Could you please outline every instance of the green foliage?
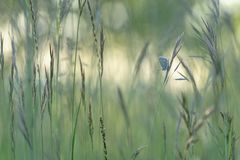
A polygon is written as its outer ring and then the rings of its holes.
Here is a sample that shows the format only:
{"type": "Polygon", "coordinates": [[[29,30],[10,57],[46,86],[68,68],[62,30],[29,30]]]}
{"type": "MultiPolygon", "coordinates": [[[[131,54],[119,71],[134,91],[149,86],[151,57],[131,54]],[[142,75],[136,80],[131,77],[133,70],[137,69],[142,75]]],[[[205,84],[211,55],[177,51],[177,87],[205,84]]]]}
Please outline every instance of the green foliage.
{"type": "MultiPolygon", "coordinates": [[[[82,0],[75,1],[65,0],[42,2],[35,0],[20,0],[15,2],[9,1],[3,5],[17,8],[9,19],[10,28],[9,37],[2,33],[0,37],[0,159],[26,160],[61,159],[130,159],[134,160],[141,159],[221,159],[230,160],[239,159],[237,152],[239,148],[238,137],[240,127],[236,124],[239,120],[238,96],[240,90],[238,70],[240,45],[235,24],[231,15],[224,10],[218,0],[213,0],[209,3],[182,0],[178,1],[124,1],[118,2],[82,0]],[[196,6],[204,6],[203,16],[196,16],[195,12],[196,6]],[[118,22],[110,17],[115,15],[114,11],[118,11],[119,26],[111,23],[118,22]],[[159,56],[166,61],[162,71],[159,62],[159,56]],[[114,10],[103,11],[104,5],[114,6],[114,10]],[[10,41],[10,51],[5,51],[8,37],[10,41]],[[119,24],[126,11],[128,19],[119,24]],[[19,26],[22,13],[24,27],[19,26]],[[117,76],[127,80],[114,81],[117,76]],[[122,76],[120,69],[127,68],[122,76]],[[136,49],[140,51],[139,55],[135,55],[136,49]],[[121,60],[120,56],[125,57],[125,61],[121,60]],[[120,65],[114,63],[121,61],[120,65]],[[112,59],[115,55],[117,60],[112,59]],[[198,68],[205,73],[199,72],[198,68]]],[[[4,8],[5,13],[12,12],[4,8]]],[[[3,17],[4,25],[7,17],[3,17]]]]}

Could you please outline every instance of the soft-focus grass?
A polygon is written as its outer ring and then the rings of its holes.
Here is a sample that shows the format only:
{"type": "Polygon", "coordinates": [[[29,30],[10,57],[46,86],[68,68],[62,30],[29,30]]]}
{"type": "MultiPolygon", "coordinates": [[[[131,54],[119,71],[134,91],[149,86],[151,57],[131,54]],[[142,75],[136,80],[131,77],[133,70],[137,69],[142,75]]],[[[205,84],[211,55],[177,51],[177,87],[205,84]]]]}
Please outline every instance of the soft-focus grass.
{"type": "MultiPolygon", "coordinates": [[[[110,55],[107,51],[113,37],[109,28],[95,21],[95,13],[99,12],[98,4],[94,1],[80,0],[72,6],[72,1],[65,0],[49,4],[46,12],[50,19],[48,35],[39,35],[38,21],[40,17],[40,4],[33,0],[28,1],[19,1],[19,6],[24,14],[25,31],[16,26],[16,18],[12,16],[10,21],[12,29],[9,37],[1,36],[0,71],[1,71],[0,86],[0,159],[239,159],[239,148],[238,137],[240,129],[238,125],[239,117],[239,77],[238,73],[239,59],[239,44],[236,30],[230,16],[223,11],[216,0],[207,3],[207,14],[201,17],[194,15],[194,9],[183,4],[189,15],[185,28],[181,25],[182,30],[176,36],[163,38],[167,41],[171,39],[170,46],[171,50],[163,55],[168,57],[170,63],[166,71],[162,71],[158,59],[158,53],[152,54],[154,42],[143,40],[142,46],[131,48],[131,44],[124,44],[131,51],[136,51],[140,54],[126,56],[132,68],[127,69],[125,74],[127,81],[117,83],[108,79],[105,75],[110,69],[105,67],[105,58],[110,55]],[[67,15],[71,17],[76,14],[78,19],[72,37],[65,37],[64,29],[67,15]],[[11,41],[11,57],[7,55],[3,48],[8,37],[11,41]],[[196,72],[199,67],[206,71],[202,76],[196,72]],[[47,62],[43,62],[44,51],[50,57],[47,62]],[[87,22],[87,29],[83,30],[80,25],[87,22]],[[60,55],[67,51],[67,58],[62,59],[60,55]],[[151,77],[146,80],[144,74],[150,72],[151,77]],[[147,62],[151,64],[149,69],[145,69],[147,62]]],[[[119,75],[116,71],[112,77],[119,75]]],[[[148,6],[154,4],[145,2],[148,6]]]]}

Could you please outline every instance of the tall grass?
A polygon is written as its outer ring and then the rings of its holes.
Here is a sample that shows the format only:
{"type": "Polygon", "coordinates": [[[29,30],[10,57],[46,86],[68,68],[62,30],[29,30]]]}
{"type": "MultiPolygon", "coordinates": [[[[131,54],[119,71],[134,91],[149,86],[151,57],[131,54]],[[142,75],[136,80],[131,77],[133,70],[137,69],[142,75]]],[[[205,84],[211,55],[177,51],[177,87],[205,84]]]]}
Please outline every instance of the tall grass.
{"type": "MultiPolygon", "coordinates": [[[[236,72],[239,63],[236,59],[238,56],[237,52],[239,48],[236,34],[232,37],[233,44],[226,44],[225,39],[229,33],[234,34],[236,33],[230,21],[226,21],[226,14],[223,18],[220,2],[216,0],[212,0],[208,5],[208,14],[201,17],[190,16],[198,20],[190,22],[191,30],[180,31],[179,36],[168,37],[174,42],[169,48],[173,48],[169,59],[163,55],[152,54],[153,47],[156,42],[145,42],[140,53],[132,67],[126,71],[126,75],[132,75],[127,82],[116,83],[108,80],[105,74],[109,71],[106,67],[109,46],[108,36],[110,31],[101,20],[100,26],[96,25],[96,15],[98,2],[87,0],[78,0],[78,7],[73,6],[74,1],[68,0],[61,0],[55,3],[51,11],[46,12],[51,20],[50,30],[47,38],[41,35],[38,27],[40,16],[41,4],[34,0],[19,1],[24,17],[26,37],[20,42],[18,34],[14,35],[19,28],[13,25],[11,34],[11,60],[7,60],[4,48],[6,38],[0,33],[0,116],[0,159],[52,160],[77,159],[180,159],[184,160],[193,159],[239,159],[238,150],[239,150],[238,135],[240,130],[237,125],[239,112],[237,95],[239,87],[238,82],[239,77],[236,72]],[[67,16],[76,15],[76,32],[71,39],[75,45],[73,50],[68,50],[66,61],[70,64],[66,67],[61,57],[65,49],[65,36],[64,29],[67,16]],[[205,76],[197,75],[195,64],[206,70],[205,76]],[[49,59],[48,63],[43,63],[41,58],[46,48],[49,59]],[[186,43],[190,43],[199,55],[187,56],[192,54],[186,43]],[[157,68],[152,68],[145,72],[147,62],[156,64],[157,68]],[[143,80],[148,72],[153,78],[147,82],[143,80]],[[81,25],[84,21],[87,26],[87,30],[82,30],[81,25]],[[89,62],[88,56],[96,60],[96,64],[89,62]],[[175,92],[174,87],[179,84],[183,86],[175,92]],[[236,47],[228,53],[226,48],[236,47]],[[87,36],[81,39],[84,31],[87,36]],[[161,65],[157,62],[160,55],[161,65]],[[63,67],[67,68],[65,72],[61,71],[63,67]],[[45,47],[44,40],[49,46],[45,47]],[[130,74],[132,68],[135,73],[130,74]]],[[[16,18],[11,18],[11,24],[16,24],[16,18]]]]}

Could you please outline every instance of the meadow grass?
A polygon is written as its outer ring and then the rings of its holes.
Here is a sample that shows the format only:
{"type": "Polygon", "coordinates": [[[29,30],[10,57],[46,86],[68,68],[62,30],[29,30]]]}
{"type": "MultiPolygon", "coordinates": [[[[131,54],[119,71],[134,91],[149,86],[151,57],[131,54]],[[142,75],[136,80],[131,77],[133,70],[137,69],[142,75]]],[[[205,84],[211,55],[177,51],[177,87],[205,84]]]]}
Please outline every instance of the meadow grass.
{"type": "MultiPolygon", "coordinates": [[[[21,2],[21,9],[24,14],[26,36],[23,41],[23,45],[16,44],[16,31],[20,29],[12,23],[13,30],[10,37],[11,41],[11,60],[6,59],[4,48],[4,37],[0,34],[0,86],[1,90],[0,97],[0,159],[37,159],[41,160],[89,159],[178,159],[186,160],[191,159],[220,159],[229,160],[239,159],[239,151],[238,134],[240,129],[237,123],[239,119],[238,99],[239,89],[237,70],[239,65],[238,59],[239,45],[230,16],[223,14],[218,0],[212,0],[208,7],[210,12],[204,17],[200,17],[191,24],[191,31],[187,30],[172,38],[175,43],[168,48],[174,48],[162,72],[159,63],[158,69],[151,70],[154,75],[150,82],[144,82],[141,78],[145,60],[150,56],[151,41],[146,41],[133,66],[133,74],[130,70],[126,75],[132,76],[129,81],[118,84],[106,80],[103,74],[107,71],[104,67],[107,47],[107,28],[102,24],[97,25],[95,21],[96,2],[88,0],[78,0],[78,6],[74,10],[70,0],[65,0],[57,2],[54,7],[50,31],[47,37],[48,41],[48,47],[42,47],[42,38],[38,32],[38,1],[30,0],[21,2]],[[200,67],[206,69],[205,78],[201,76],[203,84],[198,84],[197,77],[193,63],[188,59],[188,49],[183,51],[186,39],[190,39],[198,44],[193,47],[202,54],[191,56],[197,59],[197,63],[203,62],[200,67]],[[63,29],[65,24],[66,16],[77,14],[76,32],[73,37],[74,45],[72,50],[64,50],[65,41],[63,29]],[[89,28],[87,43],[90,43],[91,57],[90,62],[86,62],[84,55],[85,48],[89,47],[82,44],[84,40],[80,40],[82,32],[80,25],[83,18],[88,24],[89,28]],[[69,64],[65,78],[61,74],[61,67],[64,63],[60,56],[64,51],[69,52],[68,58],[69,64]],[[47,48],[49,57],[48,66],[41,63],[41,56],[43,48],[47,48]],[[177,83],[181,85],[183,80],[187,88],[176,92],[172,90],[172,84],[177,83]],[[225,33],[232,42],[228,44],[223,38],[225,33]],[[24,64],[20,55],[20,50],[24,51],[24,64]],[[94,77],[89,76],[93,69],[94,77]],[[181,76],[174,80],[173,75],[181,76]],[[233,48],[229,52],[225,47],[233,48]],[[122,83],[126,83],[125,87],[122,83]]],[[[154,55],[156,62],[160,55],[154,55]]]]}

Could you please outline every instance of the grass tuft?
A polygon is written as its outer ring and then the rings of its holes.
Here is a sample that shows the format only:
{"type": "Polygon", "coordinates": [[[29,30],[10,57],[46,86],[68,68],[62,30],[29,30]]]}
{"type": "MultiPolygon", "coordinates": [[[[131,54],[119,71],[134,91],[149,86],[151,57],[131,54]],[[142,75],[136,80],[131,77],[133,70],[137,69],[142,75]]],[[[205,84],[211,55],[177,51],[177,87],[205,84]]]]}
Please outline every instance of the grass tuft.
{"type": "Polygon", "coordinates": [[[94,132],[93,121],[92,109],[92,105],[91,101],[89,101],[88,112],[88,122],[89,130],[89,134],[91,141],[92,151],[93,149],[93,136],[94,132]]]}
{"type": "Polygon", "coordinates": [[[98,42],[97,37],[96,27],[95,26],[93,13],[90,2],[88,1],[90,0],[87,0],[87,6],[89,11],[91,22],[92,28],[92,32],[94,39],[94,44],[96,48],[96,53],[98,53],[97,46],[98,42]]]}
{"type": "MultiPolygon", "coordinates": [[[[168,81],[169,77],[169,73],[172,66],[174,60],[177,55],[181,49],[182,47],[182,38],[184,34],[183,32],[181,35],[177,37],[177,38],[173,52],[171,58],[169,65],[167,69],[166,74],[164,80],[164,84],[166,85],[168,81]]],[[[176,71],[176,68],[175,69],[176,71]]]]}
{"type": "Polygon", "coordinates": [[[104,124],[103,117],[100,117],[100,130],[102,137],[103,149],[104,155],[104,159],[107,160],[108,158],[107,159],[108,154],[107,150],[106,137],[105,129],[104,124]]]}
{"type": "Polygon", "coordinates": [[[103,28],[101,28],[100,37],[100,51],[98,56],[99,60],[98,68],[99,80],[100,98],[101,110],[101,114],[103,118],[104,116],[103,101],[103,97],[102,84],[102,80],[104,68],[103,61],[104,63],[104,56],[103,56],[105,44],[105,40],[104,35],[103,28]]]}
{"type": "Polygon", "coordinates": [[[81,85],[81,97],[83,106],[86,112],[86,96],[85,81],[85,70],[84,70],[81,58],[80,54],[78,57],[79,58],[80,68],[82,82],[81,85]]]}
{"type": "Polygon", "coordinates": [[[35,44],[34,43],[36,51],[38,51],[38,42],[37,27],[37,18],[35,10],[34,12],[33,1],[31,0],[29,0],[31,14],[32,22],[32,30],[34,42],[35,44]]]}
{"type": "Polygon", "coordinates": [[[9,81],[9,88],[10,86],[9,93],[9,102],[11,118],[10,128],[11,140],[11,156],[13,157],[10,157],[14,160],[16,159],[15,138],[15,117],[14,100],[13,94],[14,84],[14,79],[15,63],[16,63],[15,60],[14,55],[15,57],[15,50],[13,44],[14,44],[13,39],[12,37],[12,60],[11,71],[9,81]]]}

